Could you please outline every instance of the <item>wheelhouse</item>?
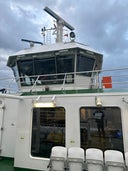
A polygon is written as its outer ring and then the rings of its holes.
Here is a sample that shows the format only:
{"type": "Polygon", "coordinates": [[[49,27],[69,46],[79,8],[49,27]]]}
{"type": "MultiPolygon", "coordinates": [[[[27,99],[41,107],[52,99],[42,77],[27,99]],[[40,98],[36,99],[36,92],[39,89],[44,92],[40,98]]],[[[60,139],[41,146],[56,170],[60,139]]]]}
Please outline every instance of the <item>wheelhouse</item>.
{"type": "MultiPolygon", "coordinates": [[[[101,70],[102,64],[102,54],[99,53],[95,51],[87,46],[78,43],[72,42],[68,43],[58,43],[53,49],[53,45],[49,45],[49,51],[45,46],[45,45],[40,47],[40,48],[35,47],[19,52],[13,56],[10,56],[7,65],[12,68],[13,71],[20,89],[24,91],[29,91],[36,85],[37,89],[46,91],[46,87],[49,87],[50,90],[55,90],[53,89],[59,90],[61,85],[67,89],[71,89],[75,86],[77,88],[81,88],[81,85],[84,81],[85,87],[83,88],[90,88],[92,87],[92,82],[96,82],[95,81],[96,77],[95,78],[96,72],[97,70],[101,70]],[[93,77],[93,81],[92,80],[93,77]]],[[[96,84],[93,85],[96,89],[96,84]]]]}

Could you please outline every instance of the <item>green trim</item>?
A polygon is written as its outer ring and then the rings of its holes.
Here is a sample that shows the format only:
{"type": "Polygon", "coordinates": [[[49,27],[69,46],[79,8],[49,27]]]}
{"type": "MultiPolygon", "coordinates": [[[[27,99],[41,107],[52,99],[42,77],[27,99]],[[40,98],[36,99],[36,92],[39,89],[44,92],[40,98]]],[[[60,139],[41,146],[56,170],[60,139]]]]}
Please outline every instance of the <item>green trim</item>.
{"type": "MultiPolygon", "coordinates": [[[[42,170],[37,170],[33,169],[35,170],[31,169],[20,168],[16,168],[15,166],[14,171],[40,171],[42,170]]],[[[7,169],[7,171],[8,171],[8,170],[7,169]]]]}
{"type": "Polygon", "coordinates": [[[41,91],[27,92],[22,93],[21,96],[25,96],[36,95],[44,95],[59,94],[75,94],[90,93],[102,93],[103,91],[103,89],[80,89],[76,90],[61,90],[47,91],[41,91]]]}
{"type": "Polygon", "coordinates": [[[20,168],[14,167],[14,159],[12,158],[1,157],[0,160],[0,171],[40,171],[38,170],[34,170],[36,169],[32,170],[34,169],[20,168]]]}
{"type": "Polygon", "coordinates": [[[14,166],[13,168],[14,164],[14,159],[10,158],[0,158],[0,171],[14,171],[14,166]]]}

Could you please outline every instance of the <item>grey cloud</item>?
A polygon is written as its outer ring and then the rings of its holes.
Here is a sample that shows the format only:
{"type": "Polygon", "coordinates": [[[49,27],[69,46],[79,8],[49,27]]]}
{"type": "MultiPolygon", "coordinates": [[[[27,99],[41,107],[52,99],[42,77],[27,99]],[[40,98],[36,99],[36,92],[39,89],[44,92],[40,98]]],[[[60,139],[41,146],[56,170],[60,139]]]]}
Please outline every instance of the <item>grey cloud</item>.
{"type": "Polygon", "coordinates": [[[128,23],[126,22],[128,14],[127,9],[128,3],[127,1],[123,1],[122,4],[117,2],[116,0],[114,4],[109,4],[109,1],[102,2],[104,1],[100,0],[96,3],[98,1],[93,2],[94,6],[91,7],[91,3],[90,5],[90,9],[89,6],[84,12],[84,9],[80,15],[79,26],[81,21],[81,23],[83,23],[81,27],[83,33],[87,34],[86,38],[85,39],[94,46],[100,49],[104,48],[104,51],[108,52],[112,52],[123,47],[126,48],[126,44],[127,42],[124,37],[124,33],[126,32],[128,27],[128,23]],[[108,30],[110,32],[107,32],[107,28],[108,30]],[[110,29],[111,26],[111,31],[110,29]],[[83,22],[84,20],[84,24],[83,22]]]}
{"type": "Polygon", "coordinates": [[[59,0],[55,1],[51,0],[39,0],[41,1],[33,0],[24,0],[20,1],[14,0],[8,0],[4,1],[0,0],[0,48],[3,48],[8,51],[8,49],[15,51],[25,48],[27,45],[19,40],[23,38],[35,40],[38,41],[42,41],[40,29],[44,26],[48,27],[49,23],[47,20],[49,16],[43,10],[44,7],[47,6],[56,12],[74,27],[75,27],[76,36],[76,40],[89,45],[98,50],[104,53],[105,62],[104,67],[106,65],[111,67],[111,58],[115,61],[114,66],[126,66],[127,62],[128,50],[127,51],[128,38],[126,38],[126,34],[128,34],[128,21],[127,23],[128,14],[127,10],[128,4],[128,0],[109,0],[105,1],[101,0],[78,0],[80,1],[74,0],[66,1],[59,0]],[[15,9],[17,7],[18,15],[15,10],[10,7],[14,5],[15,9]],[[124,62],[121,61],[122,58],[124,62]]]}
{"type": "Polygon", "coordinates": [[[31,8],[29,8],[30,6],[30,4],[25,1],[20,1],[20,3],[15,4],[19,13],[19,15],[17,15],[16,11],[11,8],[11,5],[18,1],[12,1],[12,3],[8,3],[8,4],[4,2],[0,2],[0,26],[1,24],[0,33],[0,47],[14,50],[18,50],[24,47],[22,42],[20,42],[20,39],[24,38],[31,39],[40,39],[41,41],[41,36],[39,28],[41,25],[35,24],[33,23],[34,19],[35,21],[38,19],[37,17],[41,18],[40,13],[40,12],[38,17],[38,11],[37,7],[39,7],[40,6],[39,10],[40,11],[43,13],[43,4],[41,8],[40,4],[41,3],[37,3],[37,1],[33,0],[33,3],[31,0],[31,8]],[[27,7],[28,4],[28,9],[22,7],[27,7]],[[36,16],[35,14],[36,12],[36,16]]]}

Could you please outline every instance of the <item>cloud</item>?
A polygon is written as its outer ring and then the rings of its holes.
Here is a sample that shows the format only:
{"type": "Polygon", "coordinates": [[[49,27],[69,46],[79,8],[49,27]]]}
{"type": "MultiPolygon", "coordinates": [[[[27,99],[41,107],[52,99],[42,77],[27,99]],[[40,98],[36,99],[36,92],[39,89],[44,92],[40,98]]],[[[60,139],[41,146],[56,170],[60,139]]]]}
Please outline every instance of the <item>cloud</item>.
{"type": "MultiPolygon", "coordinates": [[[[14,0],[8,0],[4,1],[0,1],[0,57],[0,61],[2,61],[2,65],[0,62],[0,70],[3,69],[3,64],[6,64],[7,56],[17,51],[28,47],[27,43],[21,42],[21,38],[27,39],[31,39],[37,41],[43,41],[43,37],[41,35],[41,30],[44,26],[48,28],[52,26],[53,22],[53,18],[43,11],[44,7],[47,6],[53,10],[68,22],[75,28],[76,36],[76,41],[78,41],[87,44],[97,50],[104,54],[104,61],[103,68],[110,68],[122,67],[126,67],[128,62],[127,58],[128,54],[127,46],[128,42],[128,21],[127,23],[128,13],[127,9],[128,5],[128,0],[109,0],[105,1],[101,0],[79,0],[79,2],[76,0],[64,0],[66,1],[58,0],[55,1],[51,0],[39,0],[41,1],[33,0],[24,0],[20,1],[14,0]]],[[[9,71],[5,65],[5,70],[9,71]]],[[[6,75],[4,71],[3,75],[6,75]]]]}
{"type": "MultiPolygon", "coordinates": [[[[112,44],[114,45],[112,46],[117,48],[120,47],[122,43],[125,45],[124,33],[127,31],[128,26],[127,19],[128,15],[127,8],[128,3],[127,1],[123,1],[121,4],[121,1],[113,1],[113,3],[110,3],[110,0],[105,2],[101,0],[98,0],[94,2],[91,0],[86,9],[87,10],[83,10],[79,16],[80,20],[79,21],[79,26],[81,21],[81,23],[83,23],[81,27],[79,28],[82,29],[86,35],[86,33],[88,33],[87,37],[87,41],[91,40],[90,42],[95,45],[98,44],[103,46],[104,50],[109,51],[111,47],[111,43],[112,44]],[[117,41],[117,35],[119,40],[121,40],[121,44],[118,40],[118,44],[117,41]],[[110,43],[110,48],[109,46],[110,43]]],[[[85,37],[86,40],[86,36],[85,37]]]]}
{"type": "Polygon", "coordinates": [[[8,56],[12,54],[13,52],[14,51],[7,50],[0,48],[0,88],[2,83],[3,86],[4,84],[4,80],[3,79],[7,78],[11,78],[12,77],[13,79],[13,75],[11,70],[9,70],[11,69],[6,66],[8,56]],[[2,82],[1,80],[2,78],[2,82]]]}
{"type": "Polygon", "coordinates": [[[33,34],[33,38],[35,36],[36,38],[36,31],[38,30],[34,24],[33,25],[32,19],[36,18],[34,14],[28,12],[28,10],[23,9],[19,6],[13,6],[13,4],[4,4],[4,2],[1,6],[0,15],[1,20],[0,21],[1,28],[0,29],[1,34],[0,39],[0,46],[1,48],[5,48],[13,50],[18,50],[21,48],[23,48],[22,44],[20,41],[20,40],[22,37],[23,36],[28,36],[31,34],[33,34]],[[28,16],[29,18],[29,19],[27,18],[28,16]]]}

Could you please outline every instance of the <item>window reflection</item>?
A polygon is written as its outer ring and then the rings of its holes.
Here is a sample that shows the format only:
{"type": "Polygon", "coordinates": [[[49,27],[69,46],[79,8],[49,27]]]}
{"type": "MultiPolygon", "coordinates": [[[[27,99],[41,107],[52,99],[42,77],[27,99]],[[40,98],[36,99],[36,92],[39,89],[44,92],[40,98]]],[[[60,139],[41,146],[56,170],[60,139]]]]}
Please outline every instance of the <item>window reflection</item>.
{"type": "Polygon", "coordinates": [[[18,60],[17,62],[19,73],[21,84],[21,85],[25,86],[23,85],[33,85],[35,78],[31,76],[35,75],[35,73],[33,65],[33,60],[31,59],[25,59],[23,60],[18,60]]]}
{"type": "Polygon", "coordinates": [[[65,144],[65,109],[62,107],[58,107],[54,108],[34,108],[33,111],[32,131],[32,137],[31,152],[32,156],[43,157],[50,157],[51,148],[54,146],[59,145],[64,146],[65,144]]]}
{"type": "Polygon", "coordinates": [[[122,129],[121,116],[121,112],[119,108],[117,107],[105,107],[101,108],[91,107],[81,107],[80,110],[80,127],[81,143],[81,147],[83,147],[85,149],[91,147],[99,148],[103,150],[109,149],[113,149],[122,151],[123,153],[123,142],[122,129]]]}
{"type": "Polygon", "coordinates": [[[66,73],[73,72],[74,71],[74,67],[73,56],[60,56],[62,57],[58,56],[57,59],[57,73],[66,73]]]}
{"type": "Polygon", "coordinates": [[[63,83],[63,79],[65,78],[65,73],[70,73],[72,74],[67,74],[66,78],[65,83],[73,83],[74,81],[74,74],[70,72],[74,72],[74,57],[72,56],[59,56],[56,58],[57,68],[57,73],[61,74],[59,75],[58,76],[58,81],[59,83],[63,83]]]}
{"type": "Polygon", "coordinates": [[[93,114],[94,119],[97,125],[98,133],[99,137],[103,136],[104,138],[105,136],[104,123],[104,115],[105,117],[104,112],[102,109],[98,108],[97,108],[95,112],[93,114]]]}
{"type": "MultiPolygon", "coordinates": [[[[92,71],[94,66],[95,59],[84,55],[79,54],[77,60],[78,60],[77,63],[77,72],[92,71]]],[[[79,75],[91,76],[92,73],[90,72],[86,72],[88,73],[82,73],[79,75]]]]}
{"type": "Polygon", "coordinates": [[[70,54],[66,54],[65,56],[55,56],[53,53],[53,56],[47,58],[40,55],[36,55],[36,57],[30,56],[28,57],[33,59],[27,59],[27,55],[26,58],[18,60],[17,63],[19,71],[19,76],[21,77],[20,81],[22,86],[27,85],[33,85],[39,74],[39,81],[36,83],[40,85],[41,84],[45,85],[50,84],[62,84],[64,80],[65,76],[65,72],[67,75],[67,77],[65,83],[73,83],[74,79],[73,80],[74,76],[73,74],[67,74],[68,73],[74,72],[74,56],[70,54]],[[60,75],[55,75],[58,74],[60,75]],[[49,75],[50,74],[52,75],[49,75]]]}
{"type": "Polygon", "coordinates": [[[54,74],[56,70],[55,67],[55,58],[44,58],[42,59],[35,59],[35,72],[36,70],[35,74],[38,75],[50,74],[54,74]]]}
{"type": "Polygon", "coordinates": [[[33,85],[39,74],[39,81],[37,81],[37,85],[43,85],[58,84],[62,84],[65,78],[65,83],[74,83],[74,71],[77,72],[87,72],[85,73],[79,73],[79,75],[91,77],[92,73],[93,68],[94,70],[95,60],[94,56],[88,56],[90,55],[84,53],[80,53],[78,49],[77,54],[76,51],[68,52],[64,54],[56,54],[55,52],[43,53],[39,54],[27,55],[22,58],[17,59],[17,64],[21,83],[22,86],[33,85]],[[76,67],[75,64],[75,59],[76,61],[76,67]],[[48,75],[51,74],[53,75],[48,75]],[[67,74],[66,76],[64,75],[67,74]]]}

